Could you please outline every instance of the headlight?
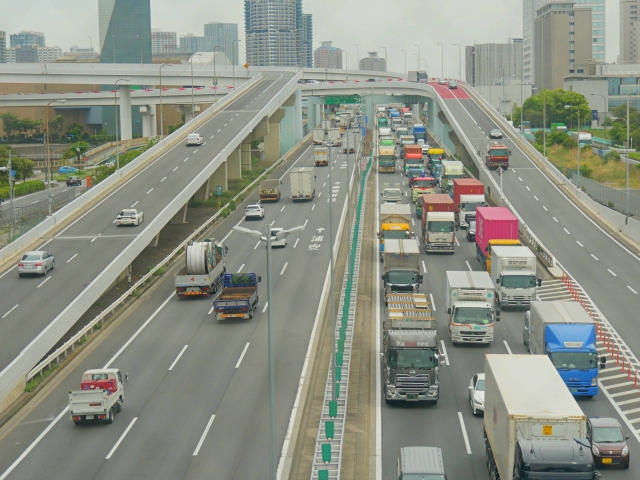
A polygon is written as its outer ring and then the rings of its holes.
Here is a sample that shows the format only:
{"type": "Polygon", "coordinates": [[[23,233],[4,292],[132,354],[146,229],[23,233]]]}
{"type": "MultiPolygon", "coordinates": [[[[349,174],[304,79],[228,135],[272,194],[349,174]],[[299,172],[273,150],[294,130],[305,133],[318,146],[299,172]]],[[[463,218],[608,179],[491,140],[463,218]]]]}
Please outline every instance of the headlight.
{"type": "Polygon", "coordinates": [[[474,398],[474,402],[479,405],[482,406],[483,406],[483,402],[481,401],[479,397],[475,396],[474,398]]]}
{"type": "Polygon", "coordinates": [[[594,377],[591,382],[591,386],[593,387],[597,386],[597,377],[594,377]]]}
{"type": "Polygon", "coordinates": [[[594,445],[592,445],[592,451],[595,456],[600,456],[600,453],[598,448],[594,445]]]}
{"type": "Polygon", "coordinates": [[[396,386],[389,385],[387,387],[387,393],[390,395],[394,395],[398,392],[397,391],[395,387],[396,386]]]}
{"type": "Polygon", "coordinates": [[[625,445],[625,446],[622,451],[621,454],[623,456],[627,456],[628,454],[628,446],[625,445]]]}

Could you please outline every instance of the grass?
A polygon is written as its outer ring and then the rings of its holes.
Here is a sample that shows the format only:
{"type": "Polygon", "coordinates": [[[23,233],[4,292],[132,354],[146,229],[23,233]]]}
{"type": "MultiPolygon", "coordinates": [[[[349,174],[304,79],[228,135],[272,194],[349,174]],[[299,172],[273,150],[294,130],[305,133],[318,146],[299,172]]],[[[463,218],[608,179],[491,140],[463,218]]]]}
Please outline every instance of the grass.
{"type": "Polygon", "coordinates": [[[160,266],[153,274],[155,276],[159,276],[163,275],[166,271],[166,269],[164,266],[160,266]]]}
{"type": "Polygon", "coordinates": [[[42,371],[42,373],[34,377],[26,384],[25,389],[25,393],[30,393],[34,391],[39,385],[41,383],[48,377],[58,368],[58,364],[53,364],[46,369],[42,371]]]}

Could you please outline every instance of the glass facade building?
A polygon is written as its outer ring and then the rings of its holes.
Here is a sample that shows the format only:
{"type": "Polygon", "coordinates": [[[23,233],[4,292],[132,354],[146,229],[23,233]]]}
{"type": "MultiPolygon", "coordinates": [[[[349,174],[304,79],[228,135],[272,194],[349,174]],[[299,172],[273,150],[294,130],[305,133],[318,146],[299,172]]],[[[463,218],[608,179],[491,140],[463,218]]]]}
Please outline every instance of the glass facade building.
{"type": "Polygon", "coordinates": [[[150,0],[99,0],[98,4],[99,10],[99,33],[100,39],[101,63],[143,63],[150,64],[152,60],[151,17],[150,0]]]}
{"type": "Polygon", "coordinates": [[[216,52],[223,52],[230,60],[235,65],[239,65],[238,48],[238,24],[215,22],[204,24],[204,35],[211,39],[213,48],[217,46],[220,48],[216,48],[216,52]]]}

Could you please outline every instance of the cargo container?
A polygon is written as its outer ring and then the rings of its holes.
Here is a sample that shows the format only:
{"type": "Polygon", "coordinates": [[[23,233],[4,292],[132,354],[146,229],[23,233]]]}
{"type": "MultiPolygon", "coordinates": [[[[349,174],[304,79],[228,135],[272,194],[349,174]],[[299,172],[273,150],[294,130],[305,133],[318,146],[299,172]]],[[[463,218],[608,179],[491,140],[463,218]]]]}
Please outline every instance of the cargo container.
{"type": "Polygon", "coordinates": [[[413,134],[416,141],[416,142],[421,139],[426,141],[426,126],[424,125],[414,125],[413,128],[413,134]]]}
{"type": "Polygon", "coordinates": [[[379,152],[378,163],[378,168],[380,173],[394,173],[395,171],[396,160],[395,157],[395,148],[392,146],[380,146],[379,152]]]}
{"type": "Polygon", "coordinates": [[[498,239],[503,240],[518,240],[518,220],[508,208],[504,207],[478,207],[476,210],[476,250],[478,259],[486,271],[487,267],[487,257],[489,252],[488,245],[490,240],[498,239]]]}

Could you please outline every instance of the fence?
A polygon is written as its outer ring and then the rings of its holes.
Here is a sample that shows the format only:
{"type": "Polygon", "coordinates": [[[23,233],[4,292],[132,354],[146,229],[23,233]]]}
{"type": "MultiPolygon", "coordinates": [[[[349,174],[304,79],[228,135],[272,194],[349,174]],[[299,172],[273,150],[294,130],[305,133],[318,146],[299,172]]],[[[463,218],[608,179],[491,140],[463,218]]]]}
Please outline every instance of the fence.
{"type": "Polygon", "coordinates": [[[625,190],[617,189],[603,185],[582,175],[578,178],[577,170],[573,169],[561,169],[562,173],[578,188],[582,190],[595,201],[601,204],[627,215],[632,216],[640,217],[640,196],[629,194],[628,199],[628,208],[627,205],[627,195],[625,190]]]}

